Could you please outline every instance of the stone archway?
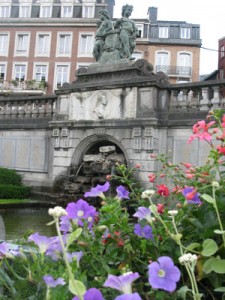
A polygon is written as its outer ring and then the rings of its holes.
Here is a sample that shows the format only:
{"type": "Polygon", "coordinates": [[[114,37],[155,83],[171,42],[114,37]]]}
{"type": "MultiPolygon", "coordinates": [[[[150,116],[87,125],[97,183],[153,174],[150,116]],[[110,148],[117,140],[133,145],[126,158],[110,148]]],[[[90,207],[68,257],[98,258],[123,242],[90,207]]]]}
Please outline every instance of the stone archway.
{"type": "MultiPolygon", "coordinates": [[[[65,178],[64,182],[61,182],[62,191],[58,201],[65,204],[71,201],[75,201],[83,197],[84,193],[94,186],[105,183],[107,175],[111,175],[115,173],[116,163],[128,165],[128,159],[127,154],[123,146],[114,138],[108,135],[91,135],[83,140],[77,147],[72,158],[69,174],[71,174],[65,178]]],[[[90,199],[93,205],[98,205],[98,199],[90,199]]]]}

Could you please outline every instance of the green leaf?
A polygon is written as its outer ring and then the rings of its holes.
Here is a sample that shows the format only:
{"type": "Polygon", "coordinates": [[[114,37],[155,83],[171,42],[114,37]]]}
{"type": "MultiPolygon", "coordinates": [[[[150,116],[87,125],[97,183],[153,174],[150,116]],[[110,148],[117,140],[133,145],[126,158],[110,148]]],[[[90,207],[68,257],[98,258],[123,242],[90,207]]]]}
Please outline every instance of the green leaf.
{"type": "Polygon", "coordinates": [[[213,290],[216,292],[225,292],[225,287],[220,287],[213,290]]]}
{"type": "Polygon", "coordinates": [[[186,295],[189,290],[191,293],[191,290],[186,286],[181,287],[178,291],[177,290],[178,297],[184,300],[186,300],[186,295]]]}
{"type": "Polygon", "coordinates": [[[220,257],[212,257],[206,261],[203,266],[203,271],[207,274],[212,272],[213,270],[216,273],[221,274],[225,274],[225,259],[221,259],[220,257]]]}
{"type": "Polygon", "coordinates": [[[215,259],[213,263],[213,271],[216,273],[221,274],[225,274],[225,259],[222,259],[218,257],[216,258],[215,259]]]}
{"type": "Polygon", "coordinates": [[[178,234],[180,233],[176,234],[171,234],[172,239],[179,245],[180,245],[180,241],[182,237],[182,234],[178,234]]]}
{"type": "Polygon", "coordinates": [[[206,239],[203,243],[203,249],[201,253],[202,255],[207,257],[212,255],[216,253],[218,251],[218,247],[215,241],[211,239],[206,239]]]}
{"type": "Polygon", "coordinates": [[[223,230],[214,230],[214,233],[219,234],[225,234],[225,230],[221,231],[223,230]]]}
{"type": "Polygon", "coordinates": [[[191,251],[194,249],[195,249],[201,246],[201,244],[199,243],[194,242],[196,243],[192,243],[186,247],[186,250],[191,251]]]}
{"type": "Polygon", "coordinates": [[[71,244],[76,240],[78,239],[82,232],[82,228],[77,228],[75,231],[70,234],[68,239],[67,242],[67,247],[66,245],[67,249],[68,249],[71,244]]]}
{"type": "Polygon", "coordinates": [[[212,257],[210,258],[204,263],[203,268],[204,273],[208,274],[212,272],[213,270],[213,263],[215,259],[216,258],[212,257]]]}
{"type": "Polygon", "coordinates": [[[215,199],[210,196],[206,194],[203,194],[202,196],[201,194],[201,198],[209,203],[214,204],[216,203],[215,199]]]}
{"type": "Polygon", "coordinates": [[[69,282],[69,289],[72,294],[78,296],[83,296],[85,294],[86,290],[86,288],[84,284],[83,283],[83,282],[73,279],[70,279],[69,282]]]}
{"type": "Polygon", "coordinates": [[[55,224],[57,222],[54,220],[46,224],[48,226],[55,224]]]}

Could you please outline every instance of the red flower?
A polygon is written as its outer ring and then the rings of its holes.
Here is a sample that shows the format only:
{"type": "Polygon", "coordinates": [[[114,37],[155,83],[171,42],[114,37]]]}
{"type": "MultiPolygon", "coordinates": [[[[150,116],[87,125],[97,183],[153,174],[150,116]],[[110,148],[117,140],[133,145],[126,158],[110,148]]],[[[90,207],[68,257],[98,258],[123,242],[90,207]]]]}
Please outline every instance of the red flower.
{"type": "Polygon", "coordinates": [[[159,214],[163,214],[164,212],[164,204],[157,204],[157,211],[159,214]]]}
{"type": "Polygon", "coordinates": [[[168,187],[166,185],[162,184],[158,186],[156,186],[158,190],[157,191],[158,194],[162,196],[166,196],[165,197],[169,196],[170,193],[168,187]]]}

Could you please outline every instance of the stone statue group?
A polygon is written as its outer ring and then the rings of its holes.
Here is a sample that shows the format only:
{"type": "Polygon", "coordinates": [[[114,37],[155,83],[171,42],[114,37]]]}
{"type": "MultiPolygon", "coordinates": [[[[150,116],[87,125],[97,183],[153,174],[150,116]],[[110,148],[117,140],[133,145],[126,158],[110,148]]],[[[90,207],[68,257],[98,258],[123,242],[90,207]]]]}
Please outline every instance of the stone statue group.
{"type": "Polygon", "coordinates": [[[122,7],[122,18],[116,19],[115,23],[111,20],[107,9],[103,9],[99,11],[99,16],[100,20],[97,24],[97,30],[96,34],[94,47],[93,51],[93,55],[98,63],[102,64],[108,63],[112,63],[117,62],[122,59],[128,60],[132,60],[132,54],[135,48],[135,41],[138,36],[138,29],[135,24],[133,20],[129,19],[130,15],[131,15],[133,10],[133,6],[127,4],[122,7]]]}

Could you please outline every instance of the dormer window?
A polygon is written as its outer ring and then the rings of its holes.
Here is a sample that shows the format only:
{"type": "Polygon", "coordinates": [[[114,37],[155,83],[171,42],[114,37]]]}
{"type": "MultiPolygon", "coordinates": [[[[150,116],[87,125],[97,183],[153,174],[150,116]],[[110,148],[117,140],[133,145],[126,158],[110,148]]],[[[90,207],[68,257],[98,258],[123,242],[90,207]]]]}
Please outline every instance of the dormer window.
{"type": "Polygon", "coordinates": [[[168,38],[169,34],[169,28],[167,27],[160,26],[159,29],[159,38],[168,38]]]}
{"type": "Polygon", "coordinates": [[[19,16],[22,18],[29,18],[30,16],[30,6],[28,5],[24,6],[26,5],[22,5],[21,7],[20,5],[20,11],[19,16]]]}
{"type": "Polygon", "coordinates": [[[94,16],[94,5],[92,4],[85,4],[83,7],[83,18],[93,18],[94,16]]]}
{"type": "Polygon", "coordinates": [[[0,17],[3,18],[9,18],[10,16],[10,6],[3,5],[1,6],[0,7],[0,17]]]}
{"type": "Polygon", "coordinates": [[[42,7],[41,5],[41,10],[40,17],[45,18],[50,18],[51,16],[52,10],[52,6],[50,5],[43,5],[42,7]]]}
{"type": "Polygon", "coordinates": [[[73,14],[73,6],[71,5],[69,6],[62,6],[61,13],[61,17],[66,18],[71,18],[73,14]]]}
{"type": "Polygon", "coordinates": [[[190,28],[184,27],[182,27],[180,33],[180,38],[186,39],[190,39],[190,36],[191,32],[190,28]]]}

